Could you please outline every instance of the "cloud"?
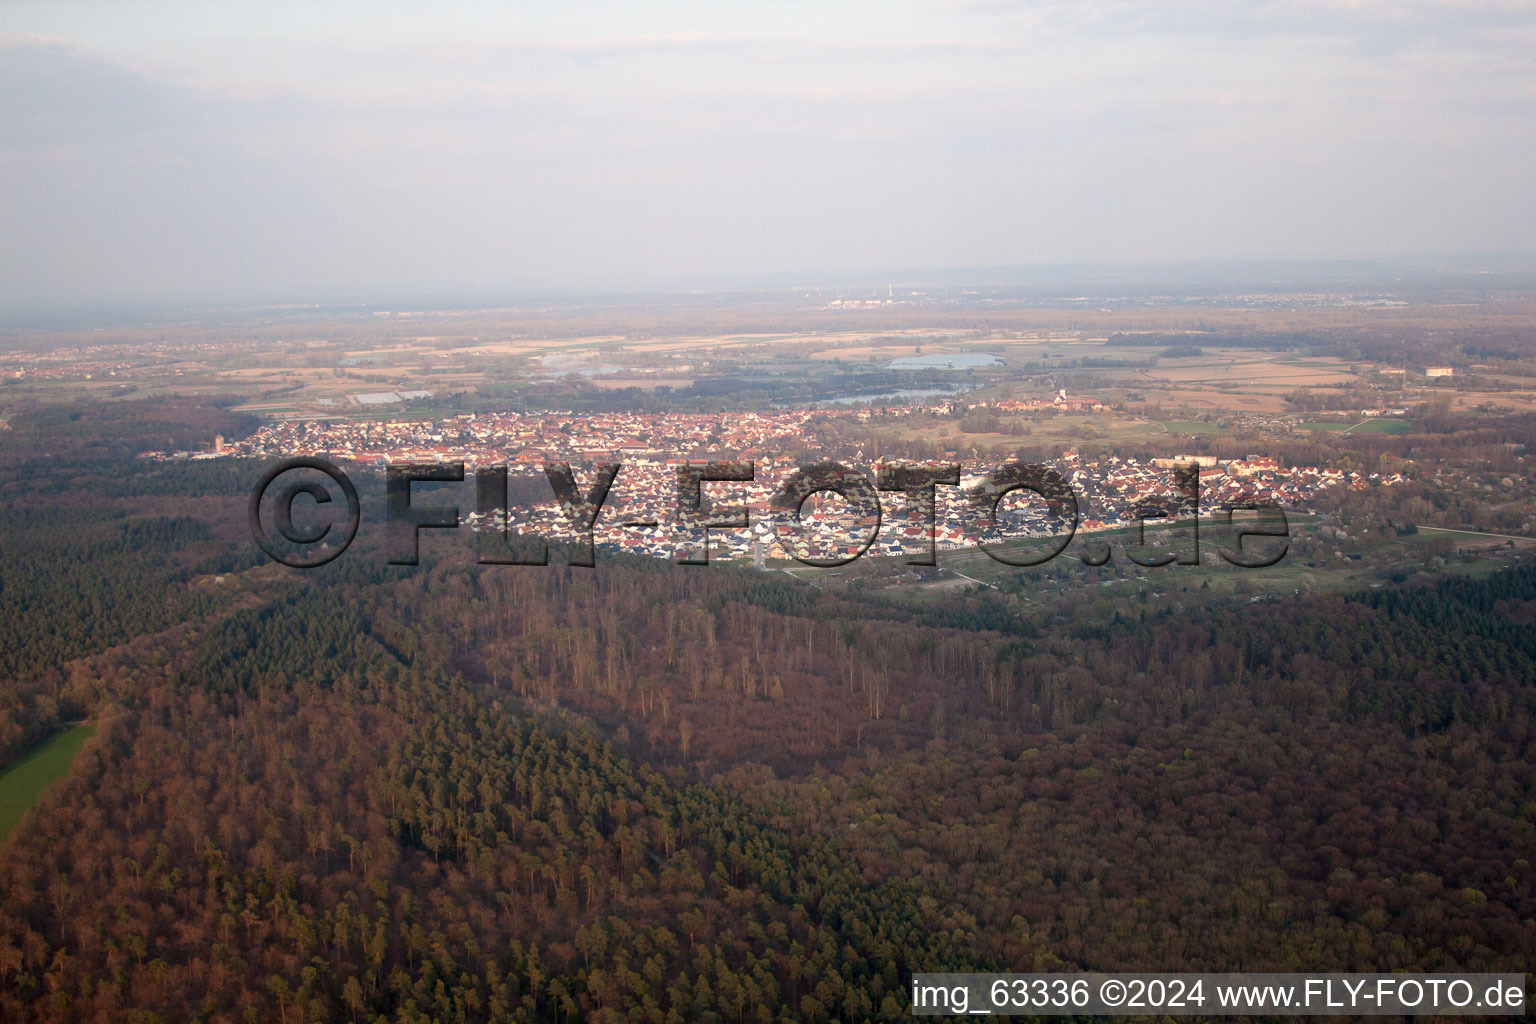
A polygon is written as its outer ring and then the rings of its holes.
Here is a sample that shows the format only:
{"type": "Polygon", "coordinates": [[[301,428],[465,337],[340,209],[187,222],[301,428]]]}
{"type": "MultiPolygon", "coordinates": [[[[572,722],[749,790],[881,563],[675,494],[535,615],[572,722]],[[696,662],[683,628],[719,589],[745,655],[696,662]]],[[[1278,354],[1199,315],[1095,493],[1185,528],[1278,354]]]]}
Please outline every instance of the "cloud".
{"type": "Polygon", "coordinates": [[[1222,4],[1199,0],[953,0],[953,10],[1060,38],[1158,36],[1192,39],[1207,37],[1249,40],[1289,36],[1341,43],[1360,53],[1385,54],[1416,46],[1445,47],[1475,39],[1481,46],[1495,41],[1490,34],[1536,26],[1536,7],[1523,0],[1231,0],[1222,4]]]}
{"type": "Polygon", "coordinates": [[[1427,38],[1422,11],[1390,54],[1365,53],[1347,22],[1389,23],[1385,8],[1273,2],[1201,19],[1195,5],[1113,1],[1069,6],[1050,2],[948,15],[941,32],[906,29],[752,32],[715,26],[649,33],[472,33],[348,40],[326,33],[108,59],[97,50],[34,37],[0,42],[1,301],[89,295],[233,296],[488,289],[718,273],[1154,259],[1355,254],[1518,248],[1536,234],[1527,170],[1536,156],[1536,116],[1529,32],[1516,11],[1493,8],[1444,38],[1427,38]]]}
{"type": "Polygon", "coordinates": [[[60,41],[13,36],[0,38],[0,151],[126,136],[198,117],[206,107],[205,98],[190,90],[136,74],[114,64],[84,54],[60,41]]]}

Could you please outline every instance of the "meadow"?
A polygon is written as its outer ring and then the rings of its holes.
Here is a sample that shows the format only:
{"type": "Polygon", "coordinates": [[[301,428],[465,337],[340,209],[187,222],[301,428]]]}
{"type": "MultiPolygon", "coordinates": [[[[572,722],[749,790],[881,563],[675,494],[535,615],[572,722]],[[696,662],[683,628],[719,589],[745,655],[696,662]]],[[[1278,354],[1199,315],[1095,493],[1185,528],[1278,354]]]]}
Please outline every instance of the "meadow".
{"type": "Polygon", "coordinates": [[[41,797],[50,785],[65,775],[79,751],[96,730],[94,724],[80,724],[57,734],[37,747],[0,776],[0,842],[4,839],[41,797]]]}

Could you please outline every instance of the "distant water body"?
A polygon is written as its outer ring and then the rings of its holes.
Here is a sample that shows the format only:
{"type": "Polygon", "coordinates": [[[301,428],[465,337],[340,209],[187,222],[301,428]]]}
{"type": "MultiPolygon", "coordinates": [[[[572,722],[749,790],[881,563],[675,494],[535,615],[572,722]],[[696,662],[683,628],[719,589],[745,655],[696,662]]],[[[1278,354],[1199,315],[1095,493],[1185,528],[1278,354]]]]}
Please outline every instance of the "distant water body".
{"type": "Polygon", "coordinates": [[[933,354],[898,358],[888,364],[888,369],[966,369],[1002,365],[1002,359],[995,355],[983,353],[959,353],[955,354],[933,354]]]}
{"type": "Polygon", "coordinates": [[[915,389],[903,389],[874,393],[866,393],[808,402],[773,402],[775,408],[819,408],[860,403],[871,403],[892,402],[900,404],[901,400],[938,397],[949,397],[960,393],[963,389],[957,386],[915,389]]]}
{"type": "Polygon", "coordinates": [[[625,368],[621,366],[609,364],[595,364],[569,360],[554,356],[546,356],[541,359],[541,368],[534,372],[533,376],[552,377],[562,377],[574,374],[584,378],[589,378],[616,372],[625,368]]]}

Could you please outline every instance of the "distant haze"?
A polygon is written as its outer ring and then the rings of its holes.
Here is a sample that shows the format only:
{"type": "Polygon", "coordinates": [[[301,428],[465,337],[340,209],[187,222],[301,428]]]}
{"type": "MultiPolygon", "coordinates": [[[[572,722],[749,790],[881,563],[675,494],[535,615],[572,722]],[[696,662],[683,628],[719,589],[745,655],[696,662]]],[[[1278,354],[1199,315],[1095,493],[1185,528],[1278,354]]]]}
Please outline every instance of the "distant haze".
{"type": "Polygon", "coordinates": [[[1395,258],[1428,253],[1522,251],[1536,247],[1536,5],[1522,0],[1275,0],[1271,2],[938,0],[876,3],[300,4],[112,3],[71,0],[0,5],[0,304],[19,305],[149,299],[191,302],[291,295],[526,291],[537,288],[656,287],[703,276],[835,272],[870,274],[891,267],[970,267],[1232,259],[1395,258]]]}

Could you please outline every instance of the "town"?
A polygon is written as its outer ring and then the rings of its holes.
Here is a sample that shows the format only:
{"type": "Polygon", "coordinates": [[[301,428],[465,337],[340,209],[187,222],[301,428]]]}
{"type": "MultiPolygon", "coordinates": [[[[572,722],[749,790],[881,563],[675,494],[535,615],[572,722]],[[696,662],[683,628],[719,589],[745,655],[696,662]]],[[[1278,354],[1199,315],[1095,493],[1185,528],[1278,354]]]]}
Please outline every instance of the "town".
{"type": "MultiPolygon", "coordinates": [[[[863,449],[837,450],[818,443],[813,426],[819,419],[868,417],[868,410],[800,409],[755,414],[618,413],[577,416],[569,412],[469,414],[432,420],[344,420],[270,423],[238,442],[217,438],[211,451],[145,454],[150,457],[176,459],[317,456],[378,468],[419,463],[463,463],[469,467],[507,466],[511,477],[539,477],[546,462],[571,462],[583,487],[602,463],[622,465],[590,536],[598,548],[667,558],[702,539],[678,517],[677,468],[706,459],[738,458],[754,464],[750,482],[706,482],[700,489],[708,506],[745,509],[748,526],[709,532],[712,557],[749,559],[759,567],[784,560],[837,562],[866,554],[912,559],[932,550],[950,550],[990,541],[1058,535],[1070,527],[1049,504],[1020,493],[988,502],[981,486],[992,466],[964,465],[960,487],[935,487],[933,521],[916,504],[896,495],[877,516],[823,490],[804,503],[792,540],[775,527],[774,495],[799,467],[823,460],[857,466],[869,460],[863,449]]],[[[1148,462],[1109,453],[1087,457],[1072,449],[1049,461],[1077,497],[1075,530],[1087,533],[1119,529],[1140,522],[1146,508],[1175,499],[1174,467],[1194,465],[1198,472],[1199,515],[1210,517],[1234,508],[1269,507],[1303,512],[1323,489],[1389,486],[1403,481],[1400,473],[1363,473],[1318,466],[1286,466],[1266,455],[1220,461],[1210,456],[1176,454],[1148,462]]],[[[469,512],[462,518],[473,529],[497,529],[552,541],[587,542],[586,529],[569,518],[550,490],[543,501],[530,505],[469,512]]]]}

